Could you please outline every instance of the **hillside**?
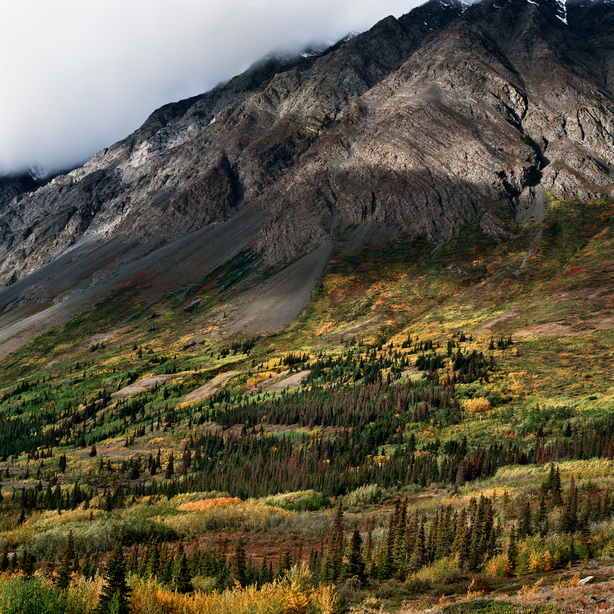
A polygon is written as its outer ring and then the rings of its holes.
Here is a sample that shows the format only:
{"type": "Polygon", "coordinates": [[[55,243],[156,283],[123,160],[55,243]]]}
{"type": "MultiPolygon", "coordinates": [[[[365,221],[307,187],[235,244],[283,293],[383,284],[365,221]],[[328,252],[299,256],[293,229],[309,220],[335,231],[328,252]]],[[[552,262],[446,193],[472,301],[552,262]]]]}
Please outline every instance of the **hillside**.
{"type": "Polygon", "coordinates": [[[431,2],[311,58],[267,60],[211,93],[157,110],[140,130],[76,170],[37,187],[18,177],[2,182],[3,272],[19,272],[0,293],[0,552],[0,610],[13,613],[28,602],[39,611],[93,613],[96,607],[121,612],[129,587],[131,612],[380,612],[526,612],[611,611],[614,562],[614,255],[614,240],[611,3],[512,2],[500,5],[431,2]]]}
{"type": "Polygon", "coordinates": [[[563,10],[558,2],[483,2],[471,6],[433,0],[400,18],[387,18],[363,34],[341,42],[315,56],[291,60],[270,56],[227,84],[201,96],[162,107],[135,133],[102,152],[82,167],[13,197],[8,189],[0,207],[0,274],[8,286],[0,294],[0,339],[14,348],[51,324],[61,324],[145,270],[148,283],[177,290],[195,282],[246,249],[254,253],[268,276],[295,264],[308,272],[296,298],[283,305],[284,319],[263,325],[248,319],[245,328],[256,334],[286,326],[302,309],[341,234],[346,236],[344,256],[358,253],[363,245],[382,245],[401,234],[424,235],[433,249],[489,210],[489,233],[499,234],[497,219],[516,215],[525,224],[548,190],[557,198],[593,198],[611,190],[614,140],[611,3],[593,2],[563,10]]]}

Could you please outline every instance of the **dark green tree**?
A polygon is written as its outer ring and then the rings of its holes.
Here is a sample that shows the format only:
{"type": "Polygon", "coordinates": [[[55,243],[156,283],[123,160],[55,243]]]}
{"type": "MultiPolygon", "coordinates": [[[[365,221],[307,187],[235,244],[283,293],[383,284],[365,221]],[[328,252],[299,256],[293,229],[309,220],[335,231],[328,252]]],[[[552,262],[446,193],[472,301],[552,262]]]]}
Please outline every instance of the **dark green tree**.
{"type": "Polygon", "coordinates": [[[187,593],[192,591],[193,587],[191,581],[191,575],[186,553],[185,553],[181,544],[180,543],[176,559],[173,583],[176,590],[181,593],[187,593]]]}
{"type": "Polygon", "coordinates": [[[357,577],[363,583],[365,579],[365,563],[362,550],[362,539],[358,530],[356,529],[351,536],[348,553],[347,572],[347,577],[357,577]]]}
{"type": "Polygon", "coordinates": [[[509,543],[507,553],[507,566],[508,570],[512,575],[515,571],[518,557],[518,553],[516,531],[515,527],[512,527],[510,534],[509,543]]]}
{"type": "Polygon", "coordinates": [[[168,461],[165,473],[165,479],[170,479],[174,474],[174,457],[172,452],[171,451],[168,461]]]}
{"type": "Polygon", "coordinates": [[[34,573],[34,564],[36,560],[34,556],[28,552],[27,547],[25,547],[23,552],[21,564],[21,568],[23,573],[26,577],[31,577],[34,573]]]}
{"type": "Polygon", "coordinates": [[[64,590],[69,586],[71,574],[74,564],[75,554],[74,548],[72,531],[69,531],[64,551],[62,556],[62,560],[56,585],[60,590],[64,590]]]}
{"type": "Polygon", "coordinates": [[[417,532],[415,545],[409,564],[409,569],[411,572],[415,572],[421,569],[426,564],[426,541],[424,527],[422,524],[417,532]]]}
{"type": "Polygon", "coordinates": [[[129,614],[129,594],[130,590],[126,583],[126,568],[121,543],[114,548],[107,562],[105,574],[105,584],[100,595],[97,611],[97,614],[108,614],[112,610],[118,614],[129,614]]]}
{"type": "Polygon", "coordinates": [[[525,506],[524,506],[520,522],[520,525],[518,533],[518,537],[522,539],[522,538],[533,535],[533,526],[531,510],[529,501],[527,501],[525,506]]]}
{"type": "Polygon", "coordinates": [[[344,546],[344,535],[343,508],[341,503],[339,503],[331,529],[329,545],[329,550],[327,559],[330,566],[330,578],[326,578],[332,582],[337,582],[341,575],[343,568],[344,546]]]}
{"type": "Polygon", "coordinates": [[[240,537],[237,542],[233,558],[232,559],[232,571],[234,579],[243,586],[246,584],[246,579],[247,561],[245,551],[245,543],[242,537],[240,537]]]}

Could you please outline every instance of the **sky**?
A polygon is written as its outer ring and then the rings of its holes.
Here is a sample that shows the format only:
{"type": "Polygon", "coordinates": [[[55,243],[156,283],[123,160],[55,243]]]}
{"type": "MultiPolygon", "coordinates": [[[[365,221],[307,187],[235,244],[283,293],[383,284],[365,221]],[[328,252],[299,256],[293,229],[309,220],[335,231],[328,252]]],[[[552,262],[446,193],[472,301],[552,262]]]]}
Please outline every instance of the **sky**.
{"type": "Polygon", "coordinates": [[[45,173],[74,167],[88,160],[96,152],[125,137],[138,128],[153,111],[164,104],[204,92],[240,73],[272,50],[299,51],[311,43],[334,42],[353,31],[364,31],[389,14],[399,17],[424,0],[176,0],[12,0],[3,3],[0,24],[0,176],[34,167],[45,173]]]}

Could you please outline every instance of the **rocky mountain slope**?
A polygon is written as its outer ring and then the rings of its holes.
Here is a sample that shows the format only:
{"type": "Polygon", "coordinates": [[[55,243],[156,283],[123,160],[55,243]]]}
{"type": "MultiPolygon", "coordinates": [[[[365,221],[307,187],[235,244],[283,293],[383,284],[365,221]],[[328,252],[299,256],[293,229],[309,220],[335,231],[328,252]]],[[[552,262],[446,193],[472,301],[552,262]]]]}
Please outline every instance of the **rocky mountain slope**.
{"type": "Polygon", "coordinates": [[[132,135],[98,154],[84,166],[38,187],[25,185],[2,190],[0,208],[0,279],[6,283],[23,278],[0,292],[1,326],[14,325],[16,317],[52,308],[68,316],[141,271],[168,289],[191,283],[246,248],[256,251],[264,267],[281,268],[318,250],[319,258],[311,258],[306,295],[341,236],[348,251],[404,233],[422,234],[435,246],[455,233],[467,222],[486,213],[483,225],[491,234],[505,233],[501,219],[530,219],[525,213],[542,203],[548,189],[557,197],[589,197],[612,189],[614,174],[614,7],[608,0],[565,5],[552,0],[487,1],[468,6],[454,0],[432,0],[399,19],[388,17],[365,33],[337,44],[316,56],[292,59],[267,58],[240,76],[206,94],[160,108],[132,135]]]}

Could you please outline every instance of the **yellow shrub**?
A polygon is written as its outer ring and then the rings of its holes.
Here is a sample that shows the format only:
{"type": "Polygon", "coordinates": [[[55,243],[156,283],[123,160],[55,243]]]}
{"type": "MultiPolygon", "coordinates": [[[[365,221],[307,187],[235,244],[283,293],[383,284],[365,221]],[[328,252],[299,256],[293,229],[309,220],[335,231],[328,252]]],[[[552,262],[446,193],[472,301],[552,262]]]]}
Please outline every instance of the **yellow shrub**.
{"type": "Polygon", "coordinates": [[[268,371],[266,372],[260,373],[249,379],[246,384],[246,389],[250,389],[267,380],[277,375],[277,373],[272,371],[268,371]]]}
{"type": "Polygon", "coordinates": [[[186,511],[199,511],[215,507],[225,507],[230,505],[243,503],[241,499],[234,497],[221,497],[223,498],[207,499],[186,503],[179,506],[177,510],[186,511]]]}
{"type": "Polygon", "coordinates": [[[508,561],[507,554],[500,554],[488,560],[485,564],[483,570],[483,575],[488,578],[503,578],[509,576],[508,561]]]}
{"type": "Polygon", "coordinates": [[[491,404],[489,400],[483,397],[478,397],[464,401],[463,405],[463,409],[471,415],[487,412],[491,409],[491,404]]]}
{"type": "Polygon", "coordinates": [[[135,576],[130,579],[131,595],[131,610],[140,614],[271,614],[332,614],[337,600],[332,587],[321,585],[317,588],[310,585],[310,573],[304,568],[294,567],[282,580],[267,584],[259,588],[252,586],[243,589],[238,585],[221,593],[217,592],[204,593],[197,591],[190,595],[185,595],[163,588],[154,581],[141,579],[135,576]]]}

